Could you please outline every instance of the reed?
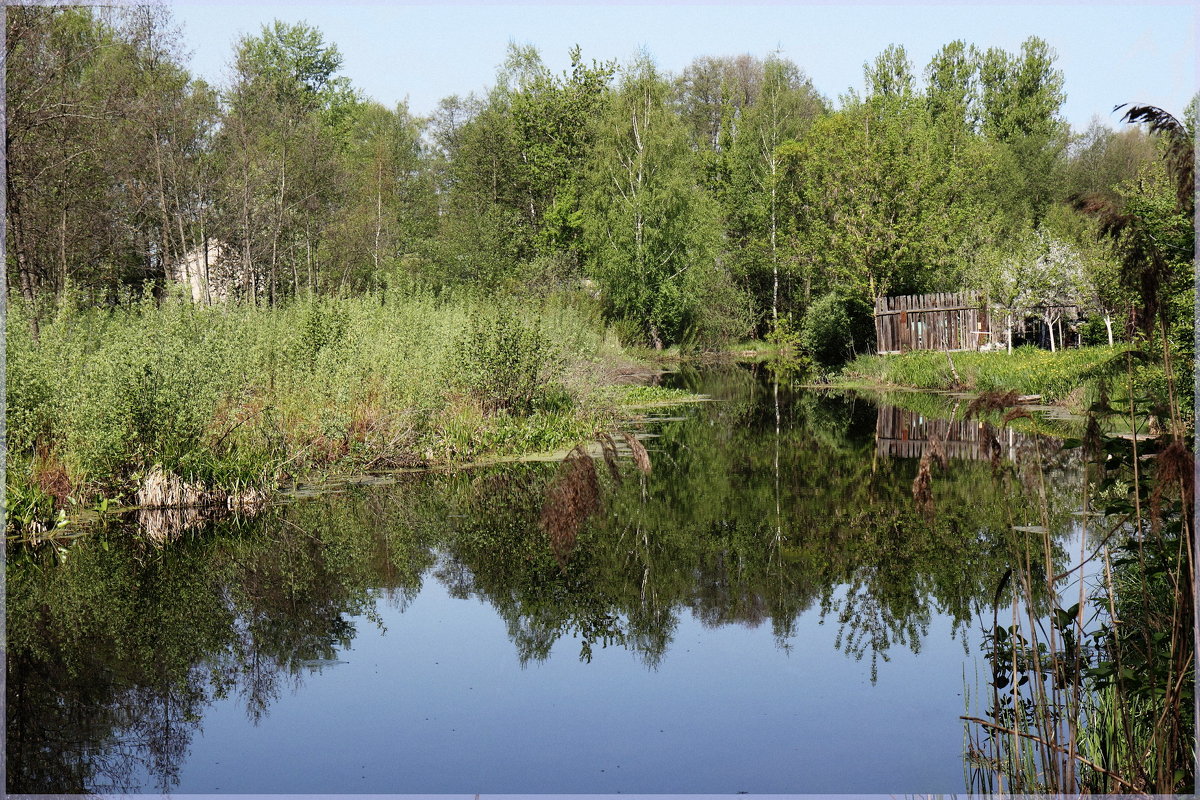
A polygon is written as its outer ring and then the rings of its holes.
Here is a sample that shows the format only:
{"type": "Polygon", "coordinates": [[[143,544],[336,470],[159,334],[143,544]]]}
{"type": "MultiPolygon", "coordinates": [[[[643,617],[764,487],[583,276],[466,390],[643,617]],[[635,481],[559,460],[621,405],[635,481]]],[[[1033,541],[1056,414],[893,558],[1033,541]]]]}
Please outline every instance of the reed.
{"type": "MultiPolygon", "coordinates": [[[[1038,559],[1039,542],[1031,541],[997,592],[992,626],[985,649],[992,667],[991,704],[984,715],[966,715],[972,791],[1030,793],[1036,792],[1169,794],[1191,791],[1195,779],[1194,680],[1194,605],[1192,456],[1178,427],[1171,435],[1146,436],[1137,402],[1107,403],[1094,405],[1086,435],[1087,470],[1081,507],[1084,530],[1077,568],[1059,573],[1050,558],[1038,559]],[[1144,435],[1128,439],[1104,435],[1102,429],[1113,425],[1098,417],[1122,414],[1127,425],[1144,435]],[[1011,612],[1000,616],[1006,589],[1011,612]],[[1083,580],[1085,569],[1097,576],[1090,586],[1083,580]],[[1039,583],[1047,601],[1036,599],[1039,583]]],[[[1126,358],[1126,398],[1137,397],[1134,360],[1126,358]]],[[[979,411],[996,409],[1002,397],[980,403],[979,411]]],[[[1035,530],[1017,529],[1036,541],[1035,530]]]]}
{"type": "Polygon", "coordinates": [[[610,362],[627,360],[596,314],[576,299],[553,296],[519,305],[501,298],[443,297],[417,291],[404,295],[306,298],[273,308],[236,303],[201,307],[174,295],[106,310],[64,300],[53,317],[42,320],[39,340],[32,339],[21,302],[10,305],[6,341],[8,372],[8,496],[25,498],[26,516],[43,520],[70,504],[144,492],[146,504],[206,503],[205,493],[237,487],[267,488],[315,472],[364,470],[460,461],[482,455],[553,449],[591,434],[614,416],[615,406],[600,380],[610,362]]]}

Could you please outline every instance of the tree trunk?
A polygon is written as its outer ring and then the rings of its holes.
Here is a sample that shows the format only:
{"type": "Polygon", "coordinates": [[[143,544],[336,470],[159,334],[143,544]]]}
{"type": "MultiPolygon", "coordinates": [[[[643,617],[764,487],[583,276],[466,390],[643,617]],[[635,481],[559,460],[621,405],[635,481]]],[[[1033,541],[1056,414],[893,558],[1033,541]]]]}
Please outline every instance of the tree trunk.
{"type": "Polygon", "coordinates": [[[62,292],[65,288],[67,283],[68,269],[68,264],[66,244],[67,232],[67,207],[65,204],[60,215],[60,253],[59,276],[55,288],[56,295],[62,292]]]}
{"type": "Polygon", "coordinates": [[[6,248],[15,254],[18,270],[18,278],[21,294],[28,308],[30,330],[35,343],[40,339],[40,329],[35,298],[35,278],[28,263],[26,249],[26,241],[23,228],[23,219],[17,199],[10,186],[6,186],[8,202],[8,216],[9,224],[6,231],[12,235],[11,248],[6,241],[6,248]]]}
{"type": "Polygon", "coordinates": [[[777,184],[776,177],[777,163],[773,153],[769,163],[771,175],[771,182],[770,241],[773,277],[772,317],[773,327],[778,328],[779,271],[778,266],[777,241],[777,184]]]}
{"type": "Polygon", "coordinates": [[[171,261],[169,241],[171,233],[170,217],[167,204],[166,184],[162,161],[160,137],[156,127],[153,132],[155,156],[155,167],[158,186],[158,202],[161,220],[160,245],[161,250],[160,259],[161,276],[165,286],[169,278],[169,270],[171,261]]]}
{"type": "Polygon", "coordinates": [[[29,320],[31,334],[35,342],[40,340],[40,330],[32,275],[29,270],[24,252],[18,249],[17,257],[21,291],[28,308],[29,320]]]}
{"type": "Polygon", "coordinates": [[[273,307],[276,303],[277,280],[278,244],[281,233],[285,203],[286,181],[286,150],[281,154],[280,167],[280,181],[276,205],[276,221],[272,239],[272,250],[268,290],[268,297],[269,305],[273,307]]]}
{"type": "Polygon", "coordinates": [[[375,274],[374,279],[379,280],[380,262],[380,245],[382,229],[382,163],[379,163],[377,171],[376,212],[376,221],[374,238],[373,259],[373,263],[375,274]]]}
{"type": "Polygon", "coordinates": [[[1107,334],[1108,346],[1111,347],[1114,345],[1114,340],[1112,328],[1112,322],[1111,315],[1105,311],[1104,320],[1107,334]]]}

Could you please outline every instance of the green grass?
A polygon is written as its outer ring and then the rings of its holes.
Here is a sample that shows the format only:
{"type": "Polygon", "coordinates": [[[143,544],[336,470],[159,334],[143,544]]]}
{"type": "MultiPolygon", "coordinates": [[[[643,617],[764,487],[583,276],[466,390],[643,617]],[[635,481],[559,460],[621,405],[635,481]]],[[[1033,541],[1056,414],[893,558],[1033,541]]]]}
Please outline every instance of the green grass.
{"type": "Polygon", "coordinates": [[[44,509],[47,494],[60,509],[68,497],[89,503],[102,496],[131,495],[142,474],[156,464],[192,480],[219,486],[273,486],[279,479],[327,469],[381,468],[408,463],[454,463],[484,455],[550,449],[585,437],[617,412],[604,388],[610,363],[624,358],[619,344],[590,304],[570,296],[520,304],[500,299],[440,298],[417,292],[404,298],[371,296],[301,300],[271,309],[238,304],[199,307],[176,297],[108,310],[61,304],[53,318],[41,320],[41,340],[34,342],[21,303],[11,303],[7,322],[8,490],[30,509],[44,509]]]}
{"type": "Polygon", "coordinates": [[[1055,352],[1029,347],[1016,348],[1013,352],[963,352],[949,354],[960,381],[956,384],[946,352],[914,351],[898,355],[881,355],[861,356],[842,369],[842,382],[866,381],[871,383],[939,390],[955,388],[973,392],[1014,391],[1021,395],[1041,395],[1045,402],[1062,402],[1077,390],[1086,388],[1094,371],[1124,351],[1122,347],[1104,346],[1062,350],[1055,352]]]}
{"type": "Polygon", "coordinates": [[[636,407],[650,405],[664,405],[672,403],[685,403],[697,400],[701,397],[685,390],[649,385],[624,385],[611,387],[615,403],[624,407],[636,407]]]}

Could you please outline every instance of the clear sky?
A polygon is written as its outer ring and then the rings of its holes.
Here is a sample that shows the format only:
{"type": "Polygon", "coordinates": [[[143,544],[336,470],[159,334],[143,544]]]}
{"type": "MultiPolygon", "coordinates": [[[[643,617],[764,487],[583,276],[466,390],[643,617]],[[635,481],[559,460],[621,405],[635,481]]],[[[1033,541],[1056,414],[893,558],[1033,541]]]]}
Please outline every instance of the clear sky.
{"type": "Polygon", "coordinates": [[[662,68],[676,73],[697,56],[748,53],[763,57],[776,49],[799,65],[812,79],[817,90],[833,101],[850,87],[862,88],[862,66],[892,43],[904,45],[919,75],[939,46],[958,38],[982,48],[998,46],[1014,52],[1030,34],[1043,38],[1056,50],[1067,93],[1064,115],[1078,131],[1095,115],[1115,127],[1111,107],[1122,102],[1155,104],[1179,115],[1200,86],[1197,34],[1200,4],[1191,1],[1130,4],[1081,2],[1046,5],[939,3],[789,3],[761,4],[605,3],[511,4],[453,2],[431,5],[364,0],[336,3],[267,3],[196,0],[170,3],[192,53],[192,71],[217,85],[225,84],[234,41],[276,18],[291,22],[304,21],[319,28],[344,53],[343,73],[370,97],[389,106],[406,99],[413,114],[429,114],[443,96],[480,92],[492,83],[509,41],[535,45],[555,72],[567,68],[569,47],[579,43],[585,59],[626,61],[644,46],[662,68]]]}

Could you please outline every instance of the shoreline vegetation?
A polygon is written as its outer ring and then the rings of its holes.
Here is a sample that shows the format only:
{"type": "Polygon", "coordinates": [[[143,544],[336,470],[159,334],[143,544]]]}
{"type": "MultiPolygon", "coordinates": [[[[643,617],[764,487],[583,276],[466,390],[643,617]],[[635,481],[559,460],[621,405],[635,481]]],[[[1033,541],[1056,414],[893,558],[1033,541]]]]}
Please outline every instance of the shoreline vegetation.
{"type": "Polygon", "coordinates": [[[72,511],[123,506],[255,505],[274,490],[331,473],[369,473],[399,468],[463,466],[474,461],[562,450],[613,426],[629,408],[697,399],[685,392],[646,384],[660,370],[630,356],[602,321],[592,299],[558,294],[539,301],[441,296],[418,290],[403,294],[303,299],[272,308],[244,305],[198,306],[178,296],[111,310],[61,303],[52,318],[42,318],[38,341],[31,338],[21,302],[10,305],[8,324],[8,505],[10,529],[43,530],[65,522],[72,511]]]}
{"type": "MultiPolygon", "coordinates": [[[[865,391],[887,397],[898,390],[923,396],[917,404],[928,415],[953,416],[958,411],[934,396],[962,399],[1009,394],[1026,405],[1057,405],[1076,415],[1096,398],[1095,378],[1129,346],[1083,348],[1052,353],[1027,346],[1007,353],[953,353],[953,371],[944,352],[920,351],[897,356],[860,356],[818,385],[803,382],[813,374],[789,352],[768,342],[742,342],[726,348],[689,352],[624,347],[604,321],[593,297],[553,294],[536,303],[413,292],[300,300],[272,308],[243,305],[198,306],[177,295],[107,311],[63,303],[31,339],[20,300],[10,306],[7,356],[9,365],[8,434],[10,453],[33,452],[32,458],[8,457],[9,532],[39,534],[105,513],[141,508],[223,507],[249,511],[296,488],[406,470],[454,469],[513,460],[554,460],[638,410],[706,399],[648,382],[677,365],[758,361],[783,377],[820,388],[865,391]]],[[[1038,431],[1066,437],[1067,429],[1039,424],[1038,431]]]]}

